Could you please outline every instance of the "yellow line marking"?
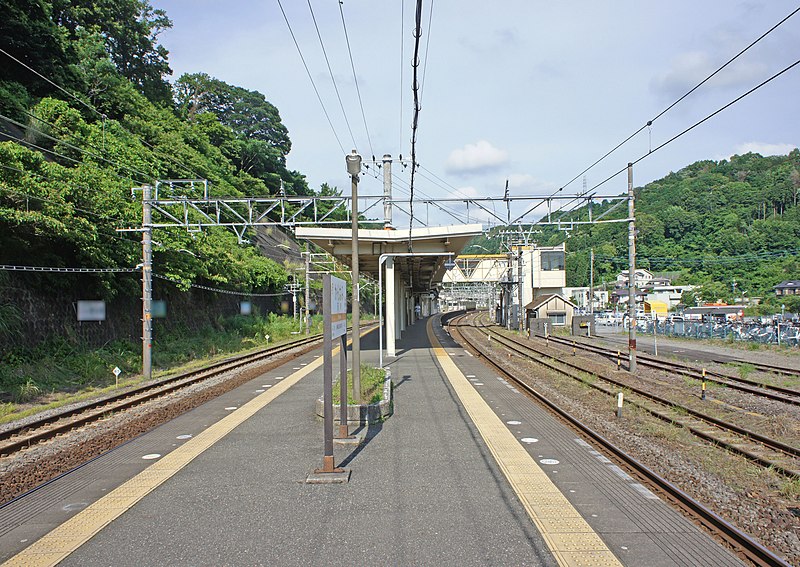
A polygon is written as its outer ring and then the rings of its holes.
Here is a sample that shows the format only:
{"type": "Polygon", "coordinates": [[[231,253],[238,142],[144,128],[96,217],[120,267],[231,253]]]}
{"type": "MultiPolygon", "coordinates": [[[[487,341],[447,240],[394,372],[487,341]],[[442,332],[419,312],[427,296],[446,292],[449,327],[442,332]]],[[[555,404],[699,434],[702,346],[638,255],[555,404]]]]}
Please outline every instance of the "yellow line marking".
{"type": "MultiPolygon", "coordinates": [[[[144,470],[80,512],[44,536],[4,563],[2,567],[54,567],[105,527],[178,472],[193,460],[287,390],[301,379],[321,366],[324,359],[320,357],[276,384],[270,389],[254,398],[235,411],[209,427],[144,470]]],[[[362,336],[376,329],[372,328],[364,332],[362,336]]],[[[332,350],[334,355],[339,351],[337,347],[332,350]]]]}
{"type": "Polygon", "coordinates": [[[457,367],[436,338],[429,320],[428,333],[436,358],[460,400],[535,526],[540,532],[559,565],[566,566],[590,565],[595,566],[621,566],[622,564],[549,478],[457,367]]]}

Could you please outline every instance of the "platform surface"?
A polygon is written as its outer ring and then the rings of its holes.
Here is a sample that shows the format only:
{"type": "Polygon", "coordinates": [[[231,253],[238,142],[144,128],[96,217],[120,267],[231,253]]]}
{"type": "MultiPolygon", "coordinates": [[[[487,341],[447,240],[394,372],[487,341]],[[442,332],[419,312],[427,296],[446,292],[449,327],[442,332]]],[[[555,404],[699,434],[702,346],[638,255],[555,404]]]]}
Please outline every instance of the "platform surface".
{"type": "MultiPolygon", "coordinates": [[[[398,344],[398,357],[385,360],[394,380],[395,414],[383,423],[370,427],[361,446],[336,446],[336,465],[350,469],[349,483],[307,484],[308,473],[322,465],[322,423],[314,416],[314,402],[323,390],[319,351],[309,353],[125,445],[0,510],[0,561],[65,565],[313,565],[333,563],[353,565],[596,565],[621,563],[629,566],[738,565],[738,560],[609,462],[599,453],[460,348],[439,329],[435,334],[442,347],[433,349],[424,319],[409,327],[398,344]],[[65,521],[95,535],[66,555],[79,541],[74,531],[64,531],[65,521]],[[574,525],[559,506],[567,506],[577,512],[574,525]],[[27,548],[29,555],[11,558],[27,548]],[[142,456],[162,455],[150,461],[142,456]]],[[[377,334],[362,338],[362,360],[377,363],[377,334]]]]}

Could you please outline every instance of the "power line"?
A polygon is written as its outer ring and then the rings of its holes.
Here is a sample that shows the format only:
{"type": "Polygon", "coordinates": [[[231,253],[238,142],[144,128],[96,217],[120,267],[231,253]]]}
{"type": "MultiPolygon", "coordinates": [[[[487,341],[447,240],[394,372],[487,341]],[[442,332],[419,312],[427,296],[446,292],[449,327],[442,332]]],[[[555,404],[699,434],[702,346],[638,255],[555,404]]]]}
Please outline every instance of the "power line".
{"type": "Polygon", "coordinates": [[[416,7],[416,15],[415,19],[416,25],[414,32],[415,45],[412,63],[413,76],[412,79],[412,86],[414,105],[414,109],[412,123],[411,154],[410,205],[410,217],[408,247],[409,251],[412,251],[412,240],[411,231],[413,227],[414,216],[413,212],[414,200],[415,175],[417,166],[416,161],[416,144],[418,124],[420,108],[419,97],[419,85],[417,75],[419,64],[419,45],[422,32],[421,24],[422,16],[422,0],[417,0],[416,7]]]}
{"type": "MultiPolygon", "coordinates": [[[[417,189],[417,193],[423,197],[431,200],[434,206],[443,212],[451,216],[459,222],[464,223],[466,222],[466,215],[451,207],[436,203],[433,198],[417,189]]],[[[396,183],[405,185],[405,188],[396,184],[397,189],[402,193],[410,196],[410,191],[406,188],[410,188],[407,182],[393,173],[392,176],[396,183]]]]}
{"type": "MultiPolygon", "coordinates": [[[[635,165],[672,142],[678,139],[695,128],[728,108],[785,73],[800,64],[800,60],[798,60],[734,99],[669,139],[646,153],[631,163],[631,165],[635,165]]],[[[601,186],[628,169],[627,166],[608,177],[590,189],[591,191],[601,186]]]]}
{"type": "Polygon", "coordinates": [[[426,39],[425,54],[423,65],[422,81],[420,99],[424,94],[424,89],[427,70],[427,66],[429,50],[430,41],[432,29],[432,16],[433,12],[434,0],[431,0],[429,12],[428,30],[428,34],[426,39]]]}
{"type": "MultiPolygon", "coordinates": [[[[219,293],[231,295],[250,297],[280,297],[286,295],[286,292],[267,294],[260,293],[240,292],[238,291],[221,289],[197,284],[189,283],[188,287],[219,293]]],[[[180,285],[186,285],[185,282],[165,276],[153,273],[153,277],[154,277],[180,285]]]]}
{"type": "Polygon", "coordinates": [[[7,271],[38,272],[61,273],[125,273],[138,272],[137,268],[93,268],[57,267],[24,266],[14,265],[0,265],[0,270],[7,271]]]}
{"type": "Polygon", "coordinates": [[[37,145],[22,138],[15,137],[8,134],[3,134],[9,139],[21,143],[38,150],[42,152],[46,152],[55,156],[75,163],[76,164],[80,165],[82,162],[71,157],[62,154],[53,150],[48,149],[37,145]]]}
{"type": "Polygon", "coordinates": [[[339,2],[339,8],[345,37],[353,75],[364,125],[370,150],[374,161],[375,159],[375,153],[372,144],[361,95],[354,63],[353,57],[343,11],[343,2],[339,2]]]}
{"type": "MultiPolygon", "coordinates": [[[[13,189],[0,185],[0,189],[27,199],[31,199],[53,205],[61,205],[61,203],[49,199],[13,189]]],[[[63,204],[69,204],[71,209],[97,218],[104,221],[109,221],[124,225],[125,221],[115,218],[102,215],[95,212],[77,207],[72,202],[64,201],[63,204]]],[[[141,245],[141,242],[123,237],[114,232],[108,232],[104,233],[105,227],[96,224],[95,227],[101,235],[108,237],[138,245],[141,245]]],[[[33,173],[1,164],[3,168],[16,171],[23,173],[33,173]]],[[[85,190],[87,188],[76,185],[71,186],[85,190]]],[[[52,179],[37,174],[33,174],[52,181],[52,179]]]]}
{"type": "Polygon", "coordinates": [[[443,179],[427,168],[421,165],[418,165],[419,168],[425,171],[447,187],[448,187],[464,198],[469,199],[469,197],[459,189],[454,186],[443,179]]]}
{"type": "Polygon", "coordinates": [[[104,117],[105,115],[97,111],[97,109],[75,95],[75,94],[68,91],[56,83],[26,64],[0,47],[0,52],[1,52],[11,59],[27,69],[59,90],[75,100],[90,110],[104,117]]]}
{"type": "MultiPolygon", "coordinates": [[[[650,127],[654,122],[690,95],[746,52],[758,43],[800,10],[800,7],[798,7],[739,52],[701,81],[655,116],[607,152],[597,160],[560,187],[553,195],[561,191],[601,162],[645,129],[650,127]]],[[[620,172],[613,175],[617,176],[620,172]]]]}
{"type": "MultiPolygon", "coordinates": [[[[141,271],[136,268],[98,268],[64,267],[26,266],[14,265],[0,265],[0,271],[13,271],[47,273],[133,273],[141,271]]],[[[189,283],[188,287],[219,293],[249,297],[280,297],[286,295],[286,292],[266,294],[264,293],[252,293],[221,289],[197,284],[189,283]]],[[[180,285],[186,285],[185,282],[166,276],[153,273],[154,277],[180,285]]]]}
{"type": "Polygon", "coordinates": [[[792,64],[762,82],[730,102],[704,118],[661,144],[633,162],[634,165],[665,146],[676,140],[693,129],[731,106],[793,68],[800,63],[799,59],[792,64]]]}
{"type": "Polygon", "coordinates": [[[290,23],[287,17],[280,0],[276,0],[278,4],[297,50],[310,81],[322,108],[325,116],[343,155],[347,153],[344,148],[330,118],[329,114],[323,102],[309,69],[296,38],[290,23]]]}
{"type": "Polygon", "coordinates": [[[404,75],[405,62],[404,57],[404,17],[405,7],[404,9],[405,0],[401,0],[400,27],[400,97],[400,105],[399,149],[398,153],[402,156],[403,138],[403,111],[404,105],[403,101],[404,75]]]}
{"type": "MultiPolygon", "coordinates": [[[[38,129],[31,125],[24,124],[0,114],[0,118],[18,126],[34,132],[48,139],[57,143],[62,143],[70,148],[80,152],[85,155],[89,155],[104,161],[110,164],[136,173],[152,179],[154,177],[149,174],[106,158],[105,157],[74,145],[65,140],[54,137],[38,129]]],[[[26,115],[51,127],[56,128],[53,124],[41,119],[30,113],[23,111],[26,115]]],[[[142,184],[146,182],[136,180],[132,178],[125,178],[138,183],[142,184]]],[[[9,137],[19,141],[21,139],[10,136],[9,137]]]]}
{"type": "Polygon", "coordinates": [[[334,76],[329,60],[314,13],[310,0],[307,0],[308,5],[321,47],[337,98],[339,102],[347,128],[350,134],[354,149],[357,149],[357,145],[342,101],[334,76]]]}
{"type": "MultiPolygon", "coordinates": [[[[85,107],[93,112],[97,115],[105,122],[108,117],[93,106],[64,88],[1,48],[0,52],[27,69],[85,107]]],[[[120,124],[120,127],[134,137],[138,139],[155,154],[165,158],[179,165],[192,174],[197,175],[192,169],[170,155],[162,153],[156,149],[141,136],[134,133],[120,124]]]]}

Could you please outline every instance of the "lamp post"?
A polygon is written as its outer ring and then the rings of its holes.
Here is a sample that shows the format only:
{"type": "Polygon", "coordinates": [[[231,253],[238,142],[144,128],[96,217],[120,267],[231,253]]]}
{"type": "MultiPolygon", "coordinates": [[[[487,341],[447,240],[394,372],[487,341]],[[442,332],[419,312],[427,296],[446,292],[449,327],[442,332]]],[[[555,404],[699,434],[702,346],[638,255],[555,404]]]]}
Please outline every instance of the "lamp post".
{"type": "Polygon", "coordinates": [[[356,403],[361,403],[360,364],[360,330],[359,265],[358,222],[358,212],[357,189],[362,159],[355,149],[351,154],[346,156],[347,173],[351,176],[352,198],[351,204],[352,214],[352,347],[353,396],[356,403]]]}

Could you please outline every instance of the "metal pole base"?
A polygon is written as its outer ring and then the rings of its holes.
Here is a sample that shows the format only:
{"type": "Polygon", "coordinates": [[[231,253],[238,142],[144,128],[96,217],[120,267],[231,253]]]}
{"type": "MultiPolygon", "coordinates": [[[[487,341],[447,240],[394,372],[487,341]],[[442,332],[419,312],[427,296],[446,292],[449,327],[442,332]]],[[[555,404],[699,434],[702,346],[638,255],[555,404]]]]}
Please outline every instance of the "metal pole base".
{"type": "Polygon", "coordinates": [[[339,472],[343,469],[336,469],[334,462],[334,456],[323,456],[323,467],[320,469],[316,469],[315,472],[324,473],[339,472]]]}
{"type": "Polygon", "coordinates": [[[308,475],[305,482],[308,484],[343,484],[349,482],[350,474],[350,469],[336,468],[332,466],[332,456],[331,458],[331,470],[327,471],[325,466],[321,469],[315,469],[311,472],[308,475]]]}

